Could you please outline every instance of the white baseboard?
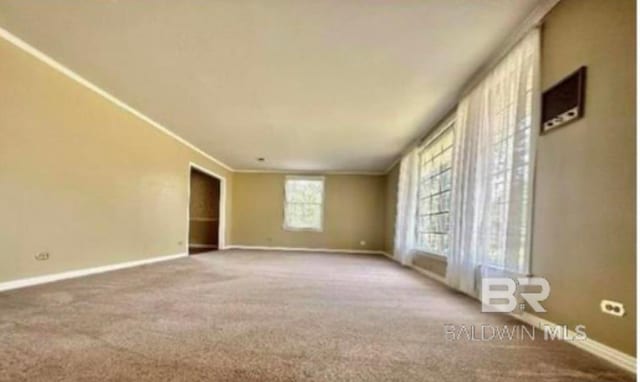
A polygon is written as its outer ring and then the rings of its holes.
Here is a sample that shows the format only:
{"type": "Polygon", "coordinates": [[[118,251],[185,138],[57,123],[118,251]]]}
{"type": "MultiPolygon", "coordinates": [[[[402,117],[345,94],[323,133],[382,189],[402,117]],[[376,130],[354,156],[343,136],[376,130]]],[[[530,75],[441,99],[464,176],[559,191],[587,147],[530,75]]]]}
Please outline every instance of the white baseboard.
{"type": "MultiPolygon", "coordinates": [[[[574,340],[565,341],[577,347],[614,364],[623,369],[636,374],[636,358],[592,339],[588,338],[582,341],[574,340]]],[[[559,325],[526,312],[519,314],[511,314],[511,316],[534,327],[539,328],[544,326],[557,327],[559,325]]],[[[576,336],[575,332],[568,330],[567,334],[570,339],[576,336]]]]}
{"type": "Polygon", "coordinates": [[[146,259],[120,263],[109,265],[83,269],[70,271],[59,273],[26,278],[0,283],[0,292],[58,281],[106,272],[143,265],[186,257],[187,253],[182,253],[173,255],[157,257],[146,259]]]}
{"type": "MultiPolygon", "coordinates": [[[[21,279],[0,283],[0,292],[63,280],[149,264],[176,259],[188,256],[185,252],[173,255],[164,256],[97,267],[21,279]]],[[[610,362],[632,373],[636,374],[636,358],[592,339],[588,339],[581,341],[566,341],[575,346],[610,362]]],[[[320,252],[343,253],[378,254],[386,256],[395,261],[392,255],[384,251],[343,249],[278,247],[256,246],[231,245],[224,248],[229,249],[271,250],[290,251],[320,252]]],[[[526,312],[519,314],[512,314],[511,316],[537,328],[548,326],[554,327],[559,325],[526,312]]],[[[446,285],[445,279],[435,273],[413,266],[409,267],[424,275],[446,285]]],[[[568,337],[575,337],[576,333],[568,330],[568,337]]]]}
{"type": "Polygon", "coordinates": [[[230,245],[225,247],[225,249],[233,249],[256,250],[288,251],[299,252],[318,252],[341,253],[369,254],[386,254],[382,251],[376,250],[347,249],[318,248],[294,247],[263,246],[239,245],[230,245]]]}
{"type": "MultiPolygon", "coordinates": [[[[581,349],[610,362],[615,365],[623,369],[636,374],[637,366],[636,358],[592,339],[588,339],[582,341],[572,340],[565,341],[581,349]]],[[[539,328],[546,326],[557,327],[558,325],[549,321],[525,312],[520,314],[511,314],[511,316],[532,326],[539,328]]],[[[410,267],[420,273],[447,286],[445,278],[432,272],[410,265],[410,267]]],[[[567,332],[568,338],[572,338],[576,336],[575,332],[568,330],[567,332]]],[[[383,252],[384,255],[395,261],[397,261],[390,253],[383,252]]]]}

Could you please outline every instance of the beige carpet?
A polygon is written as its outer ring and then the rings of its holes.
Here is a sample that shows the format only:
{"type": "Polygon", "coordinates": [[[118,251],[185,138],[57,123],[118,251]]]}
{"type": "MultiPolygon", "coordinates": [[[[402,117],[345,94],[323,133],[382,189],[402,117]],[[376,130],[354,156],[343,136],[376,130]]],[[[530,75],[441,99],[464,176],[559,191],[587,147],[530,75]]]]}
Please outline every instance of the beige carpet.
{"type": "Polygon", "coordinates": [[[480,313],[477,303],[383,257],[356,255],[229,251],[204,255],[8,292],[0,293],[0,381],[11,381],[309,381],[630,381],[636,378],[566,343],[543,341],[540,336],[534,341],[447,341],[444,334],[444,324],[519,324],[502,316],[480,313]]]}

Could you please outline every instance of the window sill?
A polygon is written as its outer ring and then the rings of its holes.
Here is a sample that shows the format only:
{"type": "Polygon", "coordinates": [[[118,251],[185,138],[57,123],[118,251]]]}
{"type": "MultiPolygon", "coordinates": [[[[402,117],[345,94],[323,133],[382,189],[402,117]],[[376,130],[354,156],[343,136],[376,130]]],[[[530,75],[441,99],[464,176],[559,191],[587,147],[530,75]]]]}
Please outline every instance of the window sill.
{"type": "Polygon", "coordinates": [[[283,230],[291,232],[311,232],[322,233],[324,229],[320,228],[321,229],[313,228],[301,228],[287,227],[283,227],[283,230]]]}
{"type": "Polygon", "coordinates": [[[522,277],[526,278],[534,276],[530,273],[522,273],[518,271],[510,270],[506,268],[498,266],[486,264],[482,265],[482,264],[477,266],[482,270],[482,269],[486,272],[494,276],[509,277],[513,278],[522,277]]]}
{"type": "Polygon", "coordinates": [[[415,255],[418,256],[424,257],[437,261],[441,262],[446,264],[448,262],[448,258],[446,256],[430,253],[420,249],[415,249],[415,255]]]}

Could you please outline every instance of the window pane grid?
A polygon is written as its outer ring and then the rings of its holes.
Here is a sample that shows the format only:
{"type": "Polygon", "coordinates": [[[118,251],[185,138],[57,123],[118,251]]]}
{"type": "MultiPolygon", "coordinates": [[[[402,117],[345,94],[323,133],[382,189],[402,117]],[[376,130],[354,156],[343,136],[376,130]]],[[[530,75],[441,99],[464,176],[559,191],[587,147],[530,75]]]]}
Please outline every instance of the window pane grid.
{"type": "MultiPolygon", "coordinates": [[[[496,120],[502,120],[501,127],[495,134],[492,140],[490,149],[493,156],[491,178],[488,231],[486,235],[488,247],[488,263],[496,266],[510,268],[522,266],[524,259],[524,245],[526,238],[527,214],[521,213],[519,217],[512,220],[521,223],[508,225],[510,211],[525,211],[530,201],[525,191],[529,182],[531,130],[532,115],[533,73],[531,69],[527,74],[524,112],[522,117],[516,121],[518,105],[514,102],[510,102],[503,108],[495,112],[496,120]],[[520,243],[514,247],[519,248],[518,264],[506,264],[506,252],[516,243],[520,243]],[[508,208],[519,204],[520,208],[508,208]]],[[[504,91],[511,90],[500,87],[496,90],[504,91]]],[[[518,97],[507,97],[514,100],[518,97]]]]}
{"type": "Polygon", "coordinates": [[[418,220],[417,239],[419,248],[429,253],[447,256],[449,251],[449,213],[451,198],[451,178],[453,142],[453,128],[450,126],[420,152],[420,167],[418,205],[418,220]]]}
{"type": "Polygon", "coordinates": [[[286,179],[285,186],[284,219],[284,225],[285,229],[318,230],[322,230],[322,221],[323,199],[324,182],[320,179],[294,179],[286,179]]]}

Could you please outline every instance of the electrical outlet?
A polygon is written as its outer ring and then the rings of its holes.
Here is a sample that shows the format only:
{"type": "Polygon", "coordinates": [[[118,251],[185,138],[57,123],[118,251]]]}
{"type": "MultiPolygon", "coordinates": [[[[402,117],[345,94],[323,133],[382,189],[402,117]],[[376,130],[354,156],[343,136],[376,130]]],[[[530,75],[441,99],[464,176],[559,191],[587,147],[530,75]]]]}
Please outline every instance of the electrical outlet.
{"type": "Polygon", "coordinates": [[[602,312],[612,315],[616,316],[621,317],[625,315],[625,311],[624,306],[622,303],[614,301],[608,300],[602,300],[600,305],[602,312]]]}
{"type": "Polygon", "coordinates": [[[35,257],[36,260],[40,261],[44,261],[48,260],[50,256],[49,252],[39,252],[35,257]]]}
{"type": "Polygon", "coordinates": [[[178,246],[183,246],[183,241],[179,241],[177,242],[178,246]]]}
{"type": "Polygon", "coordinates": [[[360,242],[360,246],[365,246],[366,245],[366,241],[362,240],[360,242]]]}

